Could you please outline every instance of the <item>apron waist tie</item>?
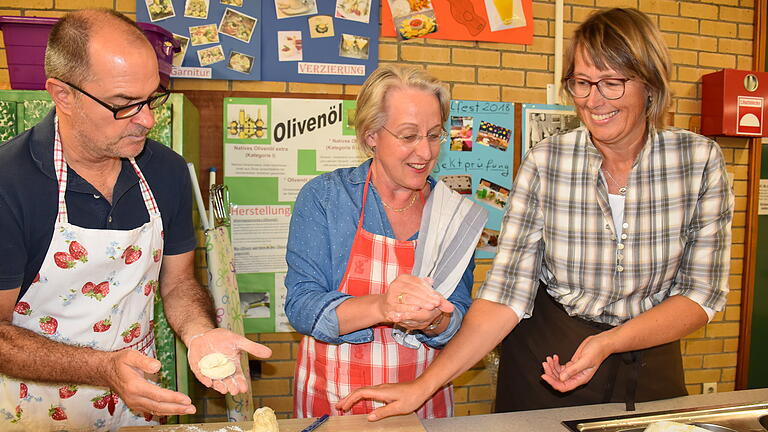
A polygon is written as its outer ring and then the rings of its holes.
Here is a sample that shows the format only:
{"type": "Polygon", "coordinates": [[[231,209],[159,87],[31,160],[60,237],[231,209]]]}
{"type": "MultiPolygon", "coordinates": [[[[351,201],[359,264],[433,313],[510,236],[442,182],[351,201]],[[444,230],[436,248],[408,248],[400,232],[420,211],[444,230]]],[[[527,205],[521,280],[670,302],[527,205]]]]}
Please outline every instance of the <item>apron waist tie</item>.
{"type": "Polygon", "coordinates": [[[622,353],[622,359],[625,364],[629,364],[629,368],[627,376],[625,399],[625,407],[626,411],[635,411],[636,393],[640,369],[643,357],[643,350],[639,350],[635,351],[631,351],[622,353]]]}
{"type": "MultiPolygon", "coordinates": [[[[618,354],[613,354],[604,361],[603,366],[606,366],[607,360],[613,357],[620,357],[624,364],[629,365],[625,385],[625,409],[628,411],[635,411],[636,394],[639,374],[643,356],[643,350],[637,350],[618,354]]],[[[602,323],[589,320],[576,316],[570,316],[570,318],[601,332],[609,330],[616,327],[610,324],[602,323]]],[[[609,382],[605,390],[604,397],[605,404],[610,401],[612,393],[612,387],[609,382]]],[[[562,305],[549,295],[545,296],[560,309],[563,313],[567,313],[562,305]]],[[[611,373],[614,377],[613,382],[618,374],[618,363],[616,363],[611,373]]]]}

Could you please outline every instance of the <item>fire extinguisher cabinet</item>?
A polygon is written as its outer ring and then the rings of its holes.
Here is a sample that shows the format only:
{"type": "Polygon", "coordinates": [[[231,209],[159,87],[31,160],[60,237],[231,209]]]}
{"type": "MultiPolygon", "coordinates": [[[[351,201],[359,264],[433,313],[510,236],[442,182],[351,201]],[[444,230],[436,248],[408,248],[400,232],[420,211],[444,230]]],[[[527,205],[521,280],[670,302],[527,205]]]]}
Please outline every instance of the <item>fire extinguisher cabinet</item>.
{"type": "Polygon", "coordinates": [[[768,73],[730,69],[726,69],[702,76],[701,133],[708,136],[720,135],[725,136],[758,137],[768,136],[768,128],[764,125],[768,117],[768,73]]]}

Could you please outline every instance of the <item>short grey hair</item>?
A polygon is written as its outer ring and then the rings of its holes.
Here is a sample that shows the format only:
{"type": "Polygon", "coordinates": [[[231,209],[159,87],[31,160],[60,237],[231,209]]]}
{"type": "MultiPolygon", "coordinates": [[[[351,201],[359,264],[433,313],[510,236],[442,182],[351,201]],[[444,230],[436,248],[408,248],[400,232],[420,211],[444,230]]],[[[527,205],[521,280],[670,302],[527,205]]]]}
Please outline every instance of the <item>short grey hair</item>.
{"type": "Polygon", "coordinates": [[[447,85],[432,76],[423,70],[415,67],[406,67],[394,65],[385,65],[376,69],[367,79],[361,88],[357,98],[355,121],[356,135],[359,148],[367,156],[373,156],[373,150],[366,140],[367,136],[381,129],[387,122],[386,108],[387,96],[390,90],[398,88],[410,88],[422,90],[433,94],[437,97],[441,110],[441,120],[444,124],[448,119],[450,108],[450,95],[447,85]]]}
{"type": "Polygon", "coordinates": [[[93,79],[88,49],[91,37],[96,30],[110,25],[112,31],[120,31],[130,38],[147,42],[143,32],[130,18],[119,12],[105,8],[95,8],[71,12],[63,16],[53,27],[49,36],[45,54],[45,73],[47,78],[57,78],[78,85],[93,79]]]}

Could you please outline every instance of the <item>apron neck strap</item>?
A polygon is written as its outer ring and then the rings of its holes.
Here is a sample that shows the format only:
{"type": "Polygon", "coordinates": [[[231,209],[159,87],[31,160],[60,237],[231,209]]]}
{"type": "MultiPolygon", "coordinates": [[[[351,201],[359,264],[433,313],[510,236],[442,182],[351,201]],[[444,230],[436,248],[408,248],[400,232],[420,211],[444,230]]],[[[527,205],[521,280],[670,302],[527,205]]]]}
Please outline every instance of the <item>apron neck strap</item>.
{"type": "Polygon", "coordinates": [[[358,231],[362,229],[364,216],[364,211],[367,199],[370,181],[371,179],[374,161],[372,161],[366,178],[362,199],[361,209],[360,216],[357,228],[358,231]]]}
{"type": "MultiPolygon", "coordinates": [[[[53,156],[54,168],[58,185],[58,204],[57,223],[68,223],[67,207],[65,198],[67,182],[67,164],[64,155],[60,135],[58,117],[56,114],[54,120],[55,131],[53,156]]],[[[139,180],[140,188],[145,206],[150,216],[154,216],[159,215],[159,208],[146,180],[138,166],[134,158],[128,158],[139,180]]]]}

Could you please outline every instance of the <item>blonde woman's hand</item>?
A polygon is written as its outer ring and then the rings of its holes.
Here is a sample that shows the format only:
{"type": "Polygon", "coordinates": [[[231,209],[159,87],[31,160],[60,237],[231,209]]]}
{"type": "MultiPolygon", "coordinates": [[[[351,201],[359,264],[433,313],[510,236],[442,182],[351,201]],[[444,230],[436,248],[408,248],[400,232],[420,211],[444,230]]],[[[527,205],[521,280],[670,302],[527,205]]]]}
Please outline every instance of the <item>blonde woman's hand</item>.
{"type": "Polygon", "coordinates": [[[421,278],[411,275],[404,274],[397,277],[389,286],[382,302],[382,312],[387,321],[400,324],[407,329],[422,329],[428,326],[441,313],[451,313],[454,309],[453,304],[449,302],[432,287],[433,282],[432,278],[421,278]]]}

